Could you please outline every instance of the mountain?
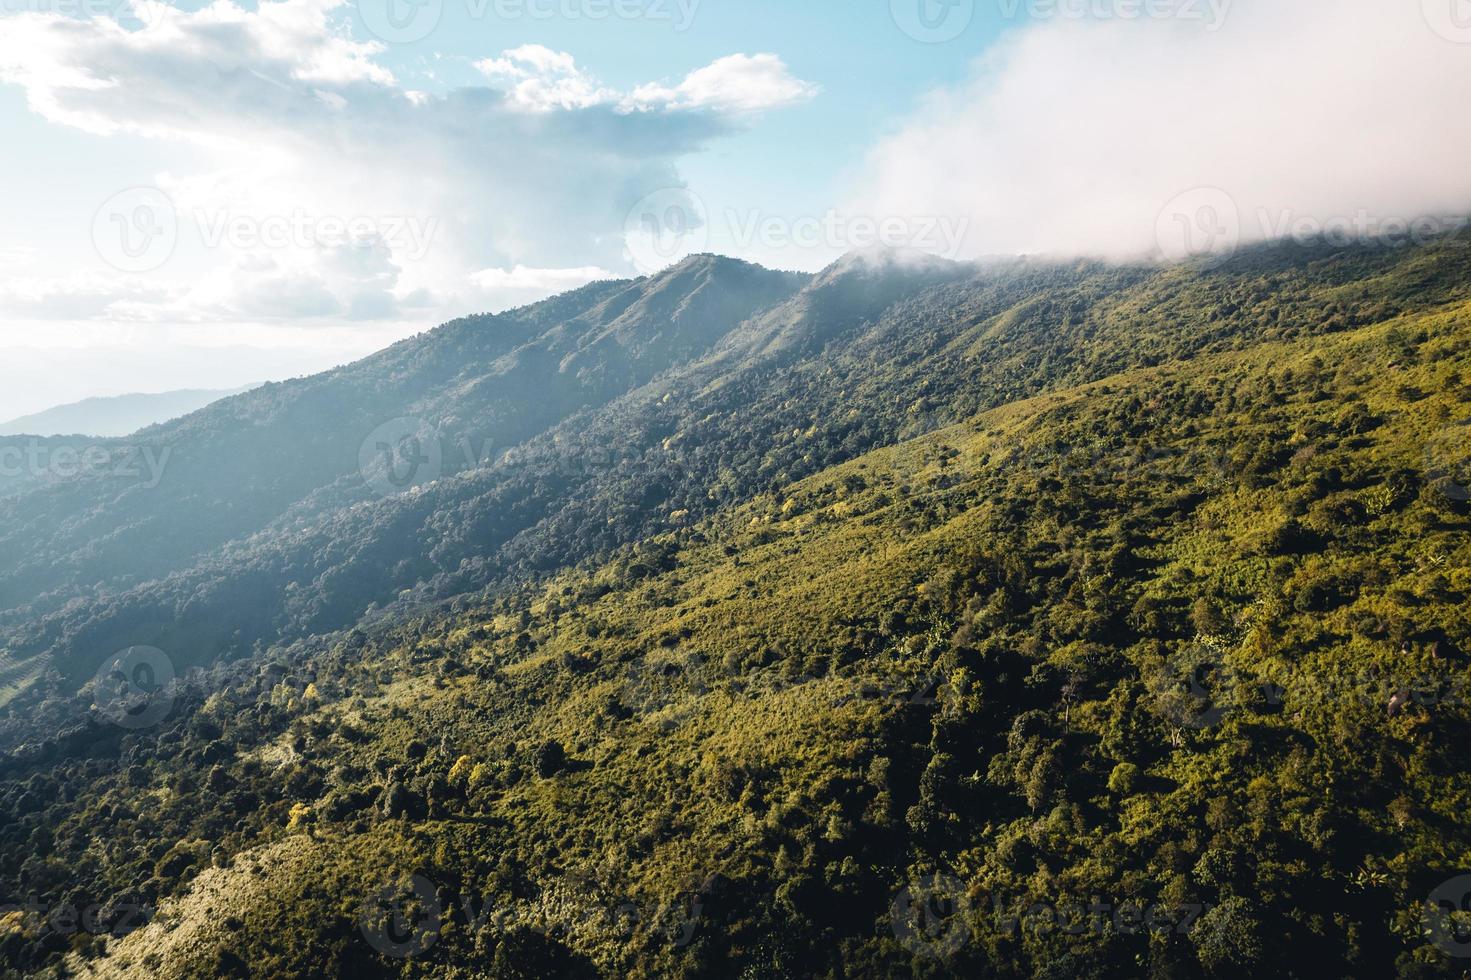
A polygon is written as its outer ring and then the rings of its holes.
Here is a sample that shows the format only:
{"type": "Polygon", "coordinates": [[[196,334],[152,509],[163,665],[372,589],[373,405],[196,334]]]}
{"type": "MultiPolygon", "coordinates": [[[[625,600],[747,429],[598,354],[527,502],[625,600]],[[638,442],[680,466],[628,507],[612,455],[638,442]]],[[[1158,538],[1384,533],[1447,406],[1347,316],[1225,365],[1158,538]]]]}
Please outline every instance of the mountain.
{"type": "Polygon", "coordinates": [[[94,468],[0,498],[0,635],[10,687],[0,725],[0,892],[90,911],[103,928],[66,932],[18,912],[0,919],[0,962],[18,973],[144,976],[1174,976],[1439,975],[1455,946],[1425,900],[1471,865],[1465,801],[1471,543],[1463,420],[1471,397],[1471,253],[1458,238],[1413,248],[1265,245],[1214,268],[1001,261],[972,266],[860,254],[809,277],[701,255],[650,278],[597,284],[511,313],[456,321],[335,372],[248,392],[144,433],[94,468]]]}
{"type": "Polygon", "coordinates": [[[1444,248],[1407,253],[1382,250],[1253,252],[1222,276],[1083,263],[921,267],[852,258],[810,280],[701,255],[648,280],[598,284],[510,314],[461,320],[326,375],[258,388],[131,440],[108,463],[51,489],[0,500],[0,642],[14,675],[49,668],[80,684],[111,649],[133,643],[179,649],[190,666],[296,638],[350,627],[373,608],[449,596],[561,566],[663,529],[674,511],[698,516],[875,448],[1012,400],[1142,366],[1303,331],[1329,331],[1382,317],[1402,303],[1440,303],[1464,290],[1459,251],[1444,248]],[[396,425],[438,446],[436,466],[418,468],[412,494],[363,473],[365,446],[396,425]]]}
{"type": "Polygon", "coordinates": [[[7,552],[0,579],[0,638],[14,671],[34,670],[33,654],[70,677],[95,670],[53,647],[59,629],[64,647],[90,655],[101,633],[139,643],[173,637],[198,664],[277,632],[271,621],[284,616],[349,626],[371,601],[390,601],[416,573],[419,546],[403,539],[407,511],[417,505],[386,481],[365,478],[365,467],[378,463],[372,445],[398,420],[429,420],[439,452],[435,469],[447,478],[645,382],[690,352],[701,352],[748,316],[799,289],[801,278],[705,255],[645,281],[600,283],[512,313],[459,320],[363,361],[316,377],[262,387],[121,442],[103,444],[111,455],[62,484],[0,500],[0,542],[7,552]],[[283,590],[279,561],[289,562],[323,586],[311,596],[283,590]],[[324,534],[338,539],[322,552],[324,534]]]}
{"type": "Polygon", "coordinates": [[[0,424],[0,436],[36,435],[47,436],[123,437],[149,426],[186,415],[222,398],[250,390],[251,386],[227,390],[181,390],[158,393],[100,397],[60,406],[0,424]]]}

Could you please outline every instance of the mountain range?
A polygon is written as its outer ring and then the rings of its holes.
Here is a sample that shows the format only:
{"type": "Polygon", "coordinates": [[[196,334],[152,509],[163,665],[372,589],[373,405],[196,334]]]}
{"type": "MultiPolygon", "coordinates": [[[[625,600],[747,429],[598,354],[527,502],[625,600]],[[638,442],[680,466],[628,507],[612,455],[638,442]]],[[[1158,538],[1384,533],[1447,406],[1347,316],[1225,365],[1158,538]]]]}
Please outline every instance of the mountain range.
{"type": "Polygon", "coordinates": [[[152,425],[187,415],[221,398],[249,390],[249,386],[230,390],[182,390],[154,393],[138,393],[86,399],[0,423],[0,435],[123,437],[152,425]]]}
{"type": "Polygon", "coordinates": [[[1445,942],[1423,916],[1425,896],[1471,861],[1464,746],[1471,581],[1463,429],[1471,387],[1471,252],[1457,237],[1411,248],[1288,243],[1249,248],[1225,263],[1165,267],[1014,259],[966,265],[888,253],[855,254],[812,276],[701,254],[645,279],[601,282],[501,315],[464,317],[327,374],[254,388],[122,438],[28,447],[0,491],[0,878],[6,893],[137,920],[138,930],[63,931],[0,917],[0,961],[18,973],[121,975],[749,976],[1050,975],[1430,975],[1445,966],[1445,942]],[[1103,901],[1111,926],[1060,929],[1057,910],[1103,901]],[[1120,907],[1164,910],[1164,928],[1121,928],[1120,907]],[[431,927],[385,931],[377,899],[397,915],[431,927]],[[115,712],[118,666],[136,703],[115,712]],[[1040,903],[1053,926],[1011,920],[1040,903]]]}

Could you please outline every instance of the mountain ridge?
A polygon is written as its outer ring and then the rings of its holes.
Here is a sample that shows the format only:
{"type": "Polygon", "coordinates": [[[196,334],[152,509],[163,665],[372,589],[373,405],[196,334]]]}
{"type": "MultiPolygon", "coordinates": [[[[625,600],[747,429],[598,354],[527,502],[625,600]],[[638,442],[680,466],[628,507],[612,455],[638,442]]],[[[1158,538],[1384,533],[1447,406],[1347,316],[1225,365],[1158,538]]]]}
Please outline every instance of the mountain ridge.
{"type": "Polygon", "coordinates": [[[97,538],[90,530],[118,520],[97,511],[78,521],[57,511],[94,500],[85,482],[8,502],[11,555],[26,554],[16,527],[59,528],[54,544],[31,537],[29,559],[0,572],[0,643],[19,672],[50,661],[80,682],[95,651],[126,643],[182,643],[192,664],[242,654],[257,642],[346,628],[368,608],[407,593],[447,596],[612,548],[651,532],[677,510],[695,514],[870,448],[1037,390],[1283,333],[1282,309],[1331,330],[1392,315],[1396,269],[1413,268],[1420,292],[1403,295],[1419,305],[1464,295],[1463,251],[1449,245],[1402,252],[1366,249],[1249,250],[1215,271],[1021,262],[903,269],[899,264],[846,261],[816,277],[795,276],[702,255],[644,280],[604,283],[499,316],[461,319],[324,375],[260,389],[179,421],[171,430],[203,447],[154,433],[175,451],[167,479],[151,498],[132,489],[115,498],[120,508],[146,507],[124,523],[128,535],[97,538]],[[445,461],[440,481],[379,500],[358,471],[357,448],[376,424],[405,411],[431,421],[445,461]],[[661,314],[681,308],[668,286],[677,281],[719,315],[695,334],[709,349],[673,366],[617,344],[615,322],[657,297],[661,314]],[[591,375],[564,371],[572,332],[611,346],[612,359],[591,375]],[[287,472],[239,470],[239,460],[270,459],[283,431],[309,467],[282,483],[287,472]],[[754,277],[761,287],[740,307],[709,287],[710,273],[754,277]],[[175,538],[208,527],[214,544],[183,553],[150,532],[165,514],[175,538]],[[202,508],[194,519],[168,495],[185,487],[202,508]],[[1341,281],[1356,283],[1356,294],[1320,296],[1314,291],[1341,281]],[[193,493],[202,478],[217,485],[217,501],[193,493]],[[78,595],[67,580],[106,583],[78,595]],[[48,586],[30,595],[14,590],[21,580],[48,586]],[[234,432],[227,444],[208,446],[215,430],[234,432]],[[901,377],[909,395],[895,400],[887,391],[901,377]],[[815,432],[815,454],[791,434],[815,432]],[[283,577],[294,584],[287,594],[269,586],[283,577]],[[761,422],[741,436],[744,415],[761,422]],[[1181,314],[1198,320],[1182,331],[1181,314]]]}
{"type": "Polygon", "coordinates": [[[90,438],[122,438],[152,425],[164,423],[191,413],[215,401],[248,391],[260,386],[254,384],[230,389],[180,389],[155,393],[133,393],[89,398],[21,416],[0,424],[0,436],[18,436],[27,435],[49,437],[68,436],[90,438]]]}
{"type": "MultiPolygon", "coordinates": [[[[1272,336],[1046,389],[751,491],[576,563],[330,634],[300,639],[190,677],[159,726],[134,731],[98,719],[0,769],[0,877],[12,889],[61,874],[83,901],[127,893],[161,911],[143,931],[96,945],[9,946],[18,966],[42,947],[79,975],[183,977],[261,971],[285,975],[695,976],[1114,975],[1303,977],[1318,974],[1435,976],[1444,962],[1423,898],[1471,857],[1458,802],[1469,787],[1458,754],[1471,725],[1467,704],[1431,686],[1467,684],[1469,513],[1448,458],[1427,463],[1422,453],[1471,401],[1471,299],[1464,297],[1325,333],[1294,321],[1272,336]],[[1146,910],[1170,932],[1006,926],[1042,907],[1064,918],[1098,905],[1146,910]],[[454,927],[386,944],[375,901],[387,895],[390,911],[438,910],[454,927]],[[944,933],[924,932],[912,895],[943,901],[944,933]],[[1388,706],[1412,677],[1421,695],[1399,714],[1388,706]],[[144,838],[148,851],[91,843],[144,838]],[[37,855],[33,826],[57,828],[37,855]],[[495,915],[462,921],[466,903],[495,915]]],[[[990,333],[1000,313],[926,340],[941,351],[990,333]]],[[[844,341],[859,361],[900,323],[844,341]]],[[[394,496],[396,510],[453,486],[394,496]]],[[[793,391],[761,371],[779,404],[793,391]]]]}

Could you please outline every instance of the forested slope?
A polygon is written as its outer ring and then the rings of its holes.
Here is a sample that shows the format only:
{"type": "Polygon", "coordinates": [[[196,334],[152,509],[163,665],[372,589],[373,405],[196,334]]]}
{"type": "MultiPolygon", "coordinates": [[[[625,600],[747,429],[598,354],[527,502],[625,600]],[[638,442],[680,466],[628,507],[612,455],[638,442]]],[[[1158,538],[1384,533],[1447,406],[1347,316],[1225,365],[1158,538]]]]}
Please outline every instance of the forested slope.
{"type": "MultiPolygon", "coordinates": [[[[361,540],[343,541],[373,562],[400,546],[390,527],[377,533],[391,538],[372,550],[374,521],[391,526],[398,504],[380,499],[399,490],[363,466],[370,441],[421,432],[442,444],[433,469],[420,473],[420,483],[468,468],[705,350],[742,320],[799,288],[802,278],[706,255],[646,280],[597,284],[512,313],[456,321],[339,370],[251,391],[127,440],[94,443],[109,458],[63,480],[46,473],[42,490],[0,500],[0,647],[12,664],[40,661],[72,683],[97,667],[94,643],[164,642],[197,650],[188,663],[248,652],[256,639],[281,637],[279,604],[288,585],[309,585],[288,566],[317,560],[293,539],[304,526],[343,534],[336,516],[353,508],[374,513],[361,540]],[[253,553],[269,547],[286,558],[267,572],[253,553]]],[[[392,596],[375,592],[353,595],[352,620],[372,601],[392,596]]]]}
{"type": "MultiPolygon", "coordinates": [[[[0,921],[0,952],[17,972],[57,963],[103,975],[712,976],[1454,976],[1458,937],[1424,902],[1468,869],[1471,547],[1464,426],[1471,400],[1471,321],[1462,248],[1411,251],[1261,249],[1217,271],[1010,266],[976,271],[925,269],[915,290],[889,292],[913,270],[837,268],[738,328],[704,356],[486,468],[395,499],[425,603],[347,631],[295,640],[191,678],[156,725],[121,728],[102,718],[9,759],[0,788],[0,880],[6,893],[101,910],[110,924],[134,905],[158,909],[152,926],[118,940],[44,928],[19,913],[0,921]],[[868,297],[830,316],[819,292],[860,274],[868,297]],[[619,452],[583,461],[616,435],[619,452]]],[[[300,538],[315,553],[361,530],[351,510],[300,538]]],[[[274,573],[273,542],[249,555],[274,573]]]]}
{"type": "Polygon", "coordinates": [[[99,507],[96,483],[77,481],[14,501],[3,516],[12,571],[0,584],[11,608],[0,620],[0,641],[14,673],[55,670],[19,709],[31,717],[39,698],[74,691],[115,650],[132,643],[169,648],[181,667],[244,655],[259,647],[350,627],[366,615],[512,582],[645,538],[680,521],[694,520],[868,451],[1041,391],[1059,390],[1128,369],[1279,339],[1330,333],[1464,298],[1471,260],[1457,241],[1416,249],[1268,247],[1248,252],[1219,270],[1014,262],[975,267],[853,256],[809,281],[702,256],[647,281],[598,285],[491,321],[452,324],[337,373],[250,393],[185,420],[156,437],[173,455],[159,488],[130,487],[99,507]],[[379,420],[402,412],[421,419],[441,452],[440,479],[382,499],[357,467],[360,447],[379,420]]]}

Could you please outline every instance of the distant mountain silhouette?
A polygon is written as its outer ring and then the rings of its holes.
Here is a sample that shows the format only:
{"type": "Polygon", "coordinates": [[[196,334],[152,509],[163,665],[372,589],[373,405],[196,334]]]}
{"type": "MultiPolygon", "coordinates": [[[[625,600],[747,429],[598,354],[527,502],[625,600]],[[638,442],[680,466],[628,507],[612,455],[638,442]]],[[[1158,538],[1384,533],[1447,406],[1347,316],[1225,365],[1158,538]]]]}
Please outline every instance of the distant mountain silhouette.
{"type": "Polygon", "coordinates": [[[251,390],[256,384],[228,390],[187,389],[156,393],[140,393],[91,398],[58,406],[0,424],[0,436],[23,435],[51,436],[60,435],[78,435],[105,438],[126,436],[146,427],[187,415],[219,399],[251,390]]]}

